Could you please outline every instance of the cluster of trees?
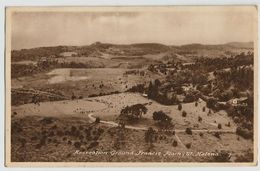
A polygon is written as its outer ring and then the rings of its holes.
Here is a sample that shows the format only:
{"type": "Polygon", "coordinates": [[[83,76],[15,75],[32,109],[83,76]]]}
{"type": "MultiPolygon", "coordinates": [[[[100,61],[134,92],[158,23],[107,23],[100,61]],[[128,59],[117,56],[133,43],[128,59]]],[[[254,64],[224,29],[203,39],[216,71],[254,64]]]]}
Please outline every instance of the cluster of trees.
{"type": "Polygon", "coordinates": [[[150,144],[150,148],[153,144],[153,142],[157,141],[156,140],[155,136],[156,138],[156,132],[153,128],[149,127],[147,131],[146,130],[145,135],[144,139],[145,137],[145,142],[150,144]]]}
{"type": "Polygon", "coordinates": [[[42,47],[29,49],[13,50],[11,52],[11,60],[12,62],[16,61],[29,60],[36,61],[42,57],[49,57],[47,56],[59,57],[60,53],[69,51],[70,50],[74,49],[74,47],[62,46],[58,46],[54,47],[42,47]]]}
{"type": "Polygon", "coordinates": [[[204,73],[199,70],[193,70],[183,69],[185,70],[181,70],[178,72],[170,72],[170,74],[168,74],[166,78],[167,82],[170,82],[178,86],[185,84],[202,85],[207,84],[208,75],[204,73]]]}
{"type": "Polygon", "coordinates": [[[90,63],[92,62],[87,63],[73,62],[67,62],[59,63],[58,60],[48,59],[43,61],[38,61],[36,65],[30,64],[12,64],[11,67],[11,77],[14,78],[20,77],[23,76],[28,76],[42,72],[52,70],[50,69],[59,68],[91,68],[95,67],[96,68],[101,68],[105,66],[101,63],[97,64],[90,63]]]}
{"type": "Polygon", "coordinates": [[[226,71],[214,72],[214,76],[215,75],[217,80],[217,84],[216,87],[221,90],[225,89],[231,86],[231,85],[235,85],[233,86],[240,91],[251,90],[253,90],[253,83],[254,85],[253,79],[254,77],[253,68],[243,66],[245,67],[234,67],[229,70],[231,71],[226,71]]]}
{"type": "Polygon", "coordinates": [[[158,125],[162,127],[168,127],[172,125],[171,123],[172,119],[171,117],[170,117],[162,111],[157,111],[153,113],[153,120],[158,122],[158,125]]]}
{"type": "Polygon", "coordinates": [[[124,120],[126,119],[128,121],[134,121],[141,118],[143,114],[146,114],[148,109],[142,104],[134,104],[136,105],[128,106],[127,106],[121,110],[120,115],[120,119],[124,119],[124,120]]]}
{"type": "Polygon", "coordinates": [[[147,92],[148,96],[148,98],[155,100],[160,103],[166,105],[168,105],[177,104],[179,101],[175,93],[171,93],[165,92],[161,90],[161,82],[157,79],[155,80],[150,82],[147,92]]]}
{"type": "Polygon", "coordinates": [[[145,84],[139,84],[135,85],[127,90],[129,92],[135,92],[144,93],[146,90],[145,86],[143,85],[145,84]]]}
{"type": "Polygon", "coordinates": [[[238,66],[251,65],[253,64],[254,53],[250,52],[246,53],[243,52],[235,56],[228,58],[229,57],[217,58],[198,58],[194,64],[189,65],[185,65],[184,68],[195,71],[198,70],[200,70],[206,72],[211,72],[216,70],[220,70],[220,69],[236,67],[238,66]]]}

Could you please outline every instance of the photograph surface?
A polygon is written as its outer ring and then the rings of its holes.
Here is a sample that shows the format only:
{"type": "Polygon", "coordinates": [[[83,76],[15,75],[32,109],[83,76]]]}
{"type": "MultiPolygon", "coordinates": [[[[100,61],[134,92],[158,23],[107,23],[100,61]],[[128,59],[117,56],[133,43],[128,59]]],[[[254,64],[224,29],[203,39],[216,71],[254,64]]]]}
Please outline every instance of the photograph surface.
{"type": "Polygon", "coordinates": [[[11,7],[6,9],[6,157],[6,162],[8,166],[30,163],[49,166],[48,162],[63,164],[67,163],[87,165],[91,163],[107,165],[114,163],[125,165],[136,163],[146,165],[150,163],[179,164],[199,163],[204,164],[236,164],[255,165],[257,153],[257,135],[256,104],[257,34],[257,6],[169,6],[167,7],[11,7]]]}

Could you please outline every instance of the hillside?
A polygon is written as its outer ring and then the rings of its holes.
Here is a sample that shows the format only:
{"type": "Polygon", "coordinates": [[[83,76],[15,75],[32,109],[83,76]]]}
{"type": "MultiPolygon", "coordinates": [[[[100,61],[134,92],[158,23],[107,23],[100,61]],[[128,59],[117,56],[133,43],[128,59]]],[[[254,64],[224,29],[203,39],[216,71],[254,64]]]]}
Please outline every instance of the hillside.
{"type": "Polygon", "coordinates": [[[187,62],[199,57],[207,57],[211,58],[220,57],[229,57],[237,54],[243,52],[253,51],[253,42],[233,42],[225,44],[215,45],[191,44],[184,45],[178,46],[171,46],[155,43],[144,43],[124,45],[104,43],[97,42],[87,46],[66,46],[44,47],[34,48],[30,49],[14,50],[11,52],[11,56],[12,62],[25,61],[25,60],[36,61],[40,60],[43,57],[57,58],[72,57],[96,57],[105,59],[109,59],[118,57],[122,58],[133,57],[144,57],[150,60],[176,60],[187,62]],[[71,56],[63,56],[64,52],[71,52],[71,56]]]}

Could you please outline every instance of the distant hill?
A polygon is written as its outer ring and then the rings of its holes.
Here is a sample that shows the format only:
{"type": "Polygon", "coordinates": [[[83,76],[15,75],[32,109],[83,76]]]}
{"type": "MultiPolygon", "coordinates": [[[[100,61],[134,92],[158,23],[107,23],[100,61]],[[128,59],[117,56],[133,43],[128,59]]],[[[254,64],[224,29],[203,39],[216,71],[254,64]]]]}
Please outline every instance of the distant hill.
{"type": "Polygon", "coordinates": [[[114,44],[97,42],[90,45],[82,46],[63,46],[47,47],[43,47],[28,49],[17,50],[13,50],[11,54],[12,61],[18,61],[29,60],[36,61],[43,57],[51,57],[56,58],[60,57],[62,53],[67,52],[75,52],[78,56],[89,57],[93,56],[102,58],[104,56],[108,59],[118,57],[122,58],[125,57],[144,57],[148,59],[155,60],[171,60],[177,59],[181,61],[190,61],[196,58],[203,57],[215,58],[216,57],[226,57],[230,56],[235,55],[244,51],[253,51],[253,42],[232,42],[224,44],[214,45],[195,44],[190,44],[178,46],[172,46],[156,43],[147,43],[127,44],[114,44]]]}
{"type": "Polygon", "coordinates": [[[231,42],[226,44],[224,45],[226,45],[237,48],[242,48],[249,49],[252,48],[250,49],[254,48],[254,43],[252,42],[231,42]]]}

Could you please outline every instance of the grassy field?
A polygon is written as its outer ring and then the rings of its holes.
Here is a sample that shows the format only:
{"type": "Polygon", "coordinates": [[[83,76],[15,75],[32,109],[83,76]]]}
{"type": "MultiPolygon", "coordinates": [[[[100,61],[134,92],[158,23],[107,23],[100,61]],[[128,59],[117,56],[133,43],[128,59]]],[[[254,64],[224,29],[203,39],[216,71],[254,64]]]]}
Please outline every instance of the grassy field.
{"type": "Polygon", "coordinates": [[[213,160],[213,156],[195,156],[191,157],[187,154],[194,154],[227,150],[232,154],[231,160],[235,160],[238,155],[243,154],[251,148],[253,142],[238,136],[233,132],[223,132],[226,130],[231,130],[236,128],[236,124],[222,111],[209,115],[201,109],[205,106],[205,102],[201,101],[196,108],[193,103],[182,104],[183,108],[187,113],[187,117],[182,116],[176,105],[168,106],[163,106],[154,101],[149,100],[139,94],[133,93],[122,93],[77,100],[69,100],[53,102],[43,102],[38,105],[32,104],[28,104],[12,107],[12,142],[12,161],[113,161],[117,161],[121,162],[126,161],[183,161],[187,162],[192,161],[209,161],[213,160]],[[103,123],[96,124],[88,117],[91,113],[95,117],[100,117],[102,121],[116,122],[121,109],[127,105],[138,104],[136,103],[146,104],[148,111],[141,120],[132,126],[138,128],[138,127],[147,128],[151,126],[157,129],[156,125],[152,118],[152,113],[159,109],[164,111],[173,118],[175,134],[162,131],[158,131],[158,140],[151,146],[144,141],[144,137],[145,131],[136,129],[124,129],[103,123]],[[184,130],[188,127],[192,128],[194,134],[188,135],[184,130]],[[94,150],[102,152],[109,152],[105,155],[91,154],[94,150]],[[222,129],[218,129],[216,124],[222,123],[222,129]],[[216,137],[214,133],[220,131],[220,137],[216,137]],[[203,122],[198,122],[198,116],[203,118],[203,122]],[[228,122],[232,122],[230,127],[224,126],[228,122]],[[178,142],[177,146],[173,146],[174,141],[178,142]],[[191,142],[191,148],[185,147],[191,142]],[[186,155],[179,156],[178,152],[186,155]],[[204,130],[213,130],[213,132],[208,132],[204,130]],[[76,127],[73,133],[72,127],[76,127]],[[121,152],[125,154],[113,154],[121,152]],[[147,155],[148,152],[155,154],[147,155]],[[129,153],[133,151],[135,155],[129,153]],[[139,156],[137,154],[142,152],[139,156]],[[159,151],[161,155],[157,154],[159,151]]]}
{"type": "Polygon", "coordinates": [[[56,69],[51,71],[47,73],[41,73],[31,76],[25,77],[15,78],[11,80],[12,88],[35,89],[46,91],[54,91],[59,93],[65,96],[70,98],[72,95],[86,97],[95,95],[106,94],[110,94],[114,92],[123,92],[130,88],[138,83],[140,84],[144,83],[148,83],[152,78],[157,78],[160,76],[147,71],[145,76],[131,74],[125,75],[124,73],[127,71],[131,71],[131,69],[117,68],[106,68],[84,69],[73,69],[67,68],[65,69],[56,69]]]}

